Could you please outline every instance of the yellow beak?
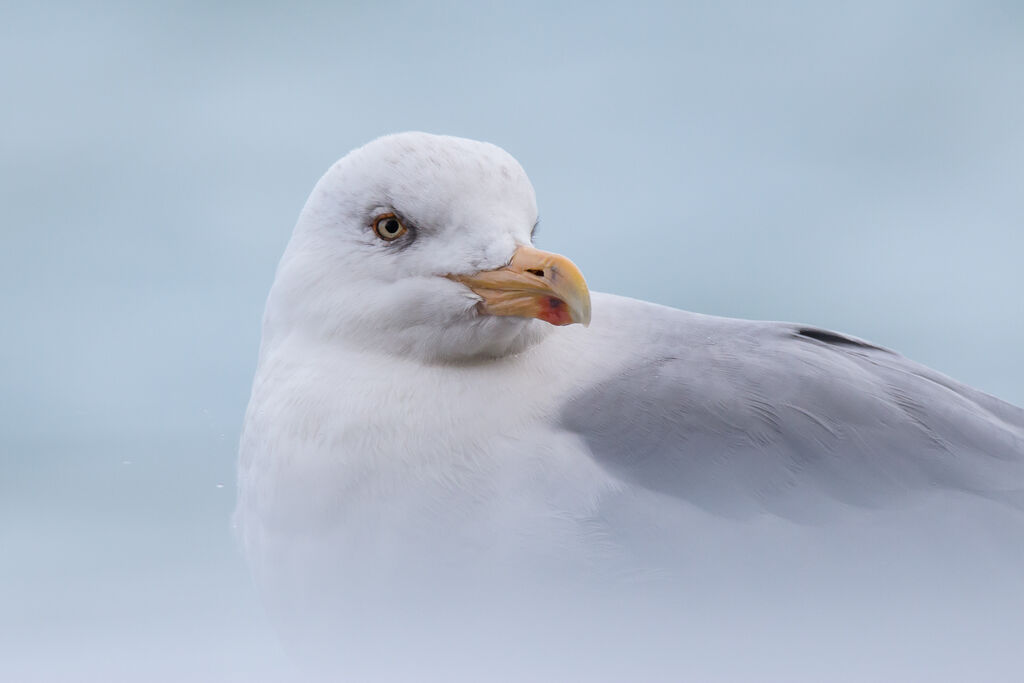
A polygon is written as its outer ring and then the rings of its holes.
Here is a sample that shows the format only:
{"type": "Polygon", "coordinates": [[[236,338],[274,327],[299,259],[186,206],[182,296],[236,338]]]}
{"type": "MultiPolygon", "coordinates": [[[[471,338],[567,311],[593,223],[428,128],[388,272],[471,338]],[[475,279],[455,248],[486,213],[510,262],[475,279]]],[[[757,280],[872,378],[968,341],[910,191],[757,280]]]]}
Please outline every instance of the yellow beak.
{"type": "Polygon", "coordinates": [[[467,286],[482,299],[481,306],[484,313],[495,315],[538,318],[554,325],[566,325],[574,323],[589,325],[591,314],[589,291],[581,272],[570,260],[560,255],[542,251],[529,246],[519,246],[508,266],[494,270],[481,272],[471,275],[449,275],[448,277],[467,286]]]}

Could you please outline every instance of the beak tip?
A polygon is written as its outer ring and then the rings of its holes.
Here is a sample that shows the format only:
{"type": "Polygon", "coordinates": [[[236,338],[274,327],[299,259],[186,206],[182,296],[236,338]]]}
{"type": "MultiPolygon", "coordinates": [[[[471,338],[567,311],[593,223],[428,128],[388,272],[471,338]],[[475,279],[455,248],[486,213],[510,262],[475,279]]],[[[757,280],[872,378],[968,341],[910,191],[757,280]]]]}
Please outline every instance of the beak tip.
{"type": "Polygon", "coordinates": [[[580,288],[583,294],[577,300],[572,308],[572,319],[585,327],[589,327],[591,320],[591,307],[590,292],[586,285],[582,280],[582,276],[580,276],[580,288]]]}

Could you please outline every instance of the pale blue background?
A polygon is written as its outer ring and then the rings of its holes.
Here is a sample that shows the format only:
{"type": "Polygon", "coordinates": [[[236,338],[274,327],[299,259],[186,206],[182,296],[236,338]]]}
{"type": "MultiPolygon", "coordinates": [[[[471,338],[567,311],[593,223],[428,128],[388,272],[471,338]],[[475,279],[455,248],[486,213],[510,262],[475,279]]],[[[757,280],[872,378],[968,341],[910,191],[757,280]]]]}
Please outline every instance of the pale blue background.
{"type": "Polygon", "coordinates": [[[250,592],[230,535],[235,447],[255,359],[263,300],[295,218],[315,180],[338,156],[380,134],[415,128],[483,139],[502,145],[521,161],[537,188],[542,217],[539,245],[573,257],[595,288],[709,313],[806,322],[846,331],[885,345],[1015,403],[1024,399],[1024,3],[965,2],[754,3],[325,3],[5,4],[0,11],[0,218],[0,679],[16,680],[164,674],[245,679],[279,670],[282,658],[250,592]]]}

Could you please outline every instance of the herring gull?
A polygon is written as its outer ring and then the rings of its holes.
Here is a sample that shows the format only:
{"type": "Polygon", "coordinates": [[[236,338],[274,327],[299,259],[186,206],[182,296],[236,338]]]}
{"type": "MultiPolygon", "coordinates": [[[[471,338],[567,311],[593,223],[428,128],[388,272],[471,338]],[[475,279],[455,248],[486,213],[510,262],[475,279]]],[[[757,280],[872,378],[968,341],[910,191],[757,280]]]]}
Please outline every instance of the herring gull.
{"type": "MultiPolygon", "coordinates": [[[[838,591],[864,597],[885,584],[909,601],[921,578],[954,565],[990,580],[1021,575],[1024,411],[862,339],[806,325],[716,318],[588,290],[581,273],[567,258],[532,247],[537,210],[533,188],[519,163],[495,145],[452,137],[407,132],[377,139],[336,162],[316,185],[299,218],[268,298],[260,354],[240,450],[237,526],[257,583],[295,642],[296,624],[319,623],[331,648],[347,649],[329,634],[342,623],[363,650],[384,647],[416,604],[462,606],[448,626],[469,624],[486,597],[516,595],[501,608],[526,614],[572,587],[651,586],[660,601],[670,591],[687,606],[662,613],[694,620],[705,638],[720,611],[723,594],[787,604],[793,575],[816,588],[821,605],[838,591]],[[546,582],[551,590],[531,603],[524,588],[546,582]],[[957,563],[987,553],[991,557],[965,569],[957,563]]],[[[688,621],[663,630],[647,612],[633,621],[636,641],[675,654],[688,621]]],[[[586,598],[573,629],[579,634],[617,609],[586,598]]],[[[1021,627],[1019,592],[993,630],[1021,627]]],[[[827,624],[794,631],[791,619],[778,638],[829,632],[827,624]]],[[[604,631],[590,639],[626,652],[623,640],[604,631]]],[[[608,663],[585,673],[589,677],[627,675],[608,663]]],[[[946,576],[928,590],[947,596],[953,580],[946,576]]],[[[757,609],[770,630],[782,620],[757,609]]],[[[458,638],[471,639],[481,632],[461,627],[458,638]]],[[[821,644],[842,650],[843,636],[821,644]]],[[[422,628],[406,642],[427,642],[422,628]]],[[[880,646],[873,662],[893,654],[880,646]]]]}

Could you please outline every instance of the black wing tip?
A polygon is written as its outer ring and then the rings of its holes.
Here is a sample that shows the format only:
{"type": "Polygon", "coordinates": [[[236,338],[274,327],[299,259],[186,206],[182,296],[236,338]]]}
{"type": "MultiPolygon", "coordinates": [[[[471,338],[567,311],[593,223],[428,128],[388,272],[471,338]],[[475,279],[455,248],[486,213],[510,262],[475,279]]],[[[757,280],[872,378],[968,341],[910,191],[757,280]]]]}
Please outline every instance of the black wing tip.
{"type": "Polygon", "coordinates": [[[845,346],[879,351],[896,355],[889,349],[872,344],[865,341],[820,328],[806,327],[797,327],[795,331],[796,336],[820,342],[825,344],[837,346],[845,346]]]}

